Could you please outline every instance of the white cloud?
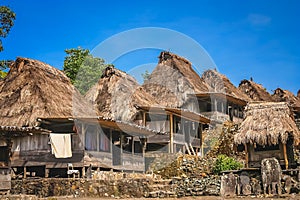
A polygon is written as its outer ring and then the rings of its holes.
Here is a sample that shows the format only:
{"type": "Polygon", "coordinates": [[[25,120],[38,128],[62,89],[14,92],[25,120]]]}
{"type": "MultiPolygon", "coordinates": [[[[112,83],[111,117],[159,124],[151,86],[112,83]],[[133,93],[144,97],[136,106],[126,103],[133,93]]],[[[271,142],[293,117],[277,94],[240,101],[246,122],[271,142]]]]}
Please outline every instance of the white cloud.
{"type": "Polygon", "coordinates": [[[252,25],[257,26],[262,26],[267,25],[271,22],[271,18],[267,16],[259,14],[249,14],[248,16],[248,20],[252,25]]]}

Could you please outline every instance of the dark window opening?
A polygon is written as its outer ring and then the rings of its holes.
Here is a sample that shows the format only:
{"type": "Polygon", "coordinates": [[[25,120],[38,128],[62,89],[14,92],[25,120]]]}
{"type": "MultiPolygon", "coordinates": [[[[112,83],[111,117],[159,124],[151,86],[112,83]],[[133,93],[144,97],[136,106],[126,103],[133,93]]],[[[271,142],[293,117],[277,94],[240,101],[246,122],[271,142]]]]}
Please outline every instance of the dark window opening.
{"type": "Polygon", "coordinates": [[[268,145],[264,146],[260,145],[256,145],[255,152],[265,151],[269,151],[280,150],[279,145],[279,144],[275,145],[268,145]]]}

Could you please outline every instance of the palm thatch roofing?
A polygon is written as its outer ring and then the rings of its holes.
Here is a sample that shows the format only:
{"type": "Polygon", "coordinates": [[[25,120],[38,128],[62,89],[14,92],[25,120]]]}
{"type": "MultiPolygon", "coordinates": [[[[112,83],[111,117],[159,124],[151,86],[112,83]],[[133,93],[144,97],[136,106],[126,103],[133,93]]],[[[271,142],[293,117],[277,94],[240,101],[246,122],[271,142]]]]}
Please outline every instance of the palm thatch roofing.
{"type": "Polygon", "coordinates": [[[58,117],[62,117],[85,116],[90,117],[94,115],[92,108],[87,106],[87,102],[74,87],[66,76],[59,70],[49,65],[39,61],[25,58],[18,58],[11,66],[8,74],[3,81],[0,87],[0,126],[14,126],[21,127],[38,126],[37,118],[58,117]]]}
{"type": "Polygon", "coordinates": [[[184,58],[172,53],[168,52],[161,52],[159,56],[159,60],[158,64],[149,77],[142,86],[144,89],[158,100],[161,106],[170,107],[180,107],[186,102],[188,98],[188,94],[193,94],[203,92],[209,92],[208,87],[203,80],[197,73],[193,70],[191,62],[190,62],[184,58]]]}
{"type": "Polygon", "coordinates": [[[108,66],[103,72],[102,76],[98,82],[86,93],[85,97],[94,105],[97,112],[99,112],[100,116],[114,120],[118,120],[127,122],[132,121],[134,117],[138,110],[137,108],[139,105],[143,105],[148,106],[157,105],[157,101],[140,86],[134,78],[124,72],[117,69],[112,66],[108,66]]]}
{"type": "Polygon", "coordinates": [[[249,101],[250,99],[247,95],[242,92],[232,84],[228,78],[224,75],[220,73],[215,70],[207,70],[203,73],[202,77],[206,84],[209,85],[210,89],[210,92],[215,92],[224,93],[245,101],[249,101]]]}
{"type": "Polygon", "coordinates": [[[286,144],[290,133],[293,137],[295,146],[300,144],[300,132],[295,123],[290,109],[286,102],[251,102],[246,106],[245,111],[246,118],[244,120],[241,125],[238,133],[234,136],[234,140],[236,144],[258,144],[263,146],[268,145],[275,145],[281,142],[281,143],[286,144]]]}
{"type": "Polygon", "coordinates": [[[248,96],[251,100],[256,101],[265,101],[269,102],[273,101],[273,99],[270,93],[268,93],[264,87],[260,84],[258,84],[251,80],[245,80],[247,79],[243,80],[242,80],[238,87],[238,89],[248,96]]]}

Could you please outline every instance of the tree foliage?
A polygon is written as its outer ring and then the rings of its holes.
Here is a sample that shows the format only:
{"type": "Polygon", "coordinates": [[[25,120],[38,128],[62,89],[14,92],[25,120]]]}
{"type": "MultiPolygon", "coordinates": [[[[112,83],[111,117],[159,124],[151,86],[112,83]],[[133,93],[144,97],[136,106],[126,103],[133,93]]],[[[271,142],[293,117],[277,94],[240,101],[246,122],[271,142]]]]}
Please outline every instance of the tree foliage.
{"type": "Polygon", "coordinates": [[[7,72],[5,70],[9,68],[9,65],[14,61],[10,60],[0,60],[0,79],[3,79],[7,74],[7,72]]]}
{"type": "Polygon", "coordinates": [[[220,154],[217,158],[215,164],[213,168],[214,173],[218,174],[219,173],[223,171],[230,170],[235,170],[239,169],[243,167],[243,164],[234,159],[234,158],[226,156],[227,155],[220,154]]]}
{"type": "Polygon", "coordinates": [[[75,48],[64,50],[67,54],[64,61],[64,72],[70,79],[72,83],[82,94],[84,94],[98,81],[102,74],[103,69],[104,69],[111,64],[105,64],[105,62],[102,58],[93,57],[87,49],[83,49],[79,47],[79,48],[75,49],[75,48]]]}
{"type": "Polygon", "coordinates": [[[144,81],[148,80],[150,76],[150,74],[148,70],[144,70],[146,71],[140,75],[142,76],[144,81]]]}
{"type": "MultiPolygon", "coordinates": [[[[11,29],[14,24],[14,20],[16,19],[16,15],[9,7],[5,6],[0,6],[0,38],[5,38],[9,33],[11,29]]],[[[3,51],[2,40],[0,39],[0,51],[3,51]]]]}

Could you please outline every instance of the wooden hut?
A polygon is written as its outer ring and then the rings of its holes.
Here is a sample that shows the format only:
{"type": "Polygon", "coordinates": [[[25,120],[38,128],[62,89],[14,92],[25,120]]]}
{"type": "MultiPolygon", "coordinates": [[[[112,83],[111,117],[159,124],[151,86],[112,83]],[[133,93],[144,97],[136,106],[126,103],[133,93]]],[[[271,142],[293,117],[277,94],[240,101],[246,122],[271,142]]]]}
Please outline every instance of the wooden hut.
{"type": "MultiPolygon", "coordinates": [[[[46,131],[34,131],[41,129],[41,122],[37,121],[38,118],[67,118],[75,116],[86,117],[97,116],[93,112],[92,106],[87,106],[87,102],[74,87],[66,76],[60,71],[42,62],[25,58],[17,58],[15,62],[10,66],[10,70],[0,86],[0,125],[4,127],[14,127],[22,137],[15,137],[11,138],[12,145],[11,148],[11,166],[17,174],[21,173],[25,177],[30,174],[34,174],[38,176],[44,176],[49,173],[49,169],[60,168],[67,168],[67,162],[73,163],[79,157],[83,157],[83,152],[78,152],[73,148],[72,156],[65,159],[57,159],[51,152],[49,132],[64,133],[68,133],[72,140],[78,136],[69,134],[72,133],[72,124],[56,124],[55,129],[46,131]],[[25,133],[29,132],[32,134],[22,135],[23,131],[25,133]]],[[[6,138],[2,137],[2,141],[6,141],[10,134],[6,134],[6,138]]]]}
{"type": "Polygon", "coordinates": [[[300,97],[298,96],[296,96],[291,92],[287,90],[284,90],[280,88],[277,88],[272,96],[274,100],[274,101],[279,102],[286,102],[291,107],[294,114],[295,121],[300,131],[300,97]]]}
{"type": "Polygon", "coordinates": [[[246,116],[240,127],[239,133],[234,136],[234,140],[237,145],[243,145],[246,153],[246,162],[249,167],[259,167],[262,159],[267,158],[274,157],[278,159],[283,166],[284,164],[286,168],[294,164],[294,158],[293,147],[299,145],[300,141],[300,133],[294,122],[292,113],[288,105],[283,102],[279,103],[269,102],[252,102],[247,105],[245,111],[246,116]]]}
{"type": "Polygon", "coordinates": [[[192,63],[186,59],[175,54],[168,52],[160,52],[158,64],[149,77],[142,86],[148,93],[155,97],[155,98],[159,103],[162,106],[174,108],[185,108],[191,111],[198,112],[198,107],[188,106],[192,102],[187,102],[191,100],[189,95],[194,94],[201,92],[208,92],[208,86],[204,82],[202,78],[196,73],[192,67],[192,63]]]}
{"type": "Polygon", "coordinates": [[[159,105],[155,98],[146,92],[137,82],[133,77],[120,70],[117,69],[112,66],[108,66],[103,72],[102,76],[96,84],[87,92],[85,96],[94,106],[97,112],[102,116],[106,118],[128,122],[132,122],[135,115],[138,111],[137,109],[137,105],[150,106],[155,105],[159,105]]]}
{"type": "Polygon", "coordinates": [[[249,100],[249,98],[233,85],[228,78],[224,75],[220,73],[215,70],[207,70],[203,73],[202,78],[208,86],[209,90],[208,92],[203,92],[196,94],[198,101],[199,108],[200,112],[207,116],[219,121],[223,122],[227,120],[235,121],[239,122],[243,117],[243,111],[245,106],[249,100]]]}
{"type": "Polygon", "coordinates": [[[274,101],[273,98],[269,92],[260,84],[255,83],[253,80],[247,80],[245,79],[240,82],[238,89],[248,96],[252,101],[265,101],[270,102],[274,101]]]}

